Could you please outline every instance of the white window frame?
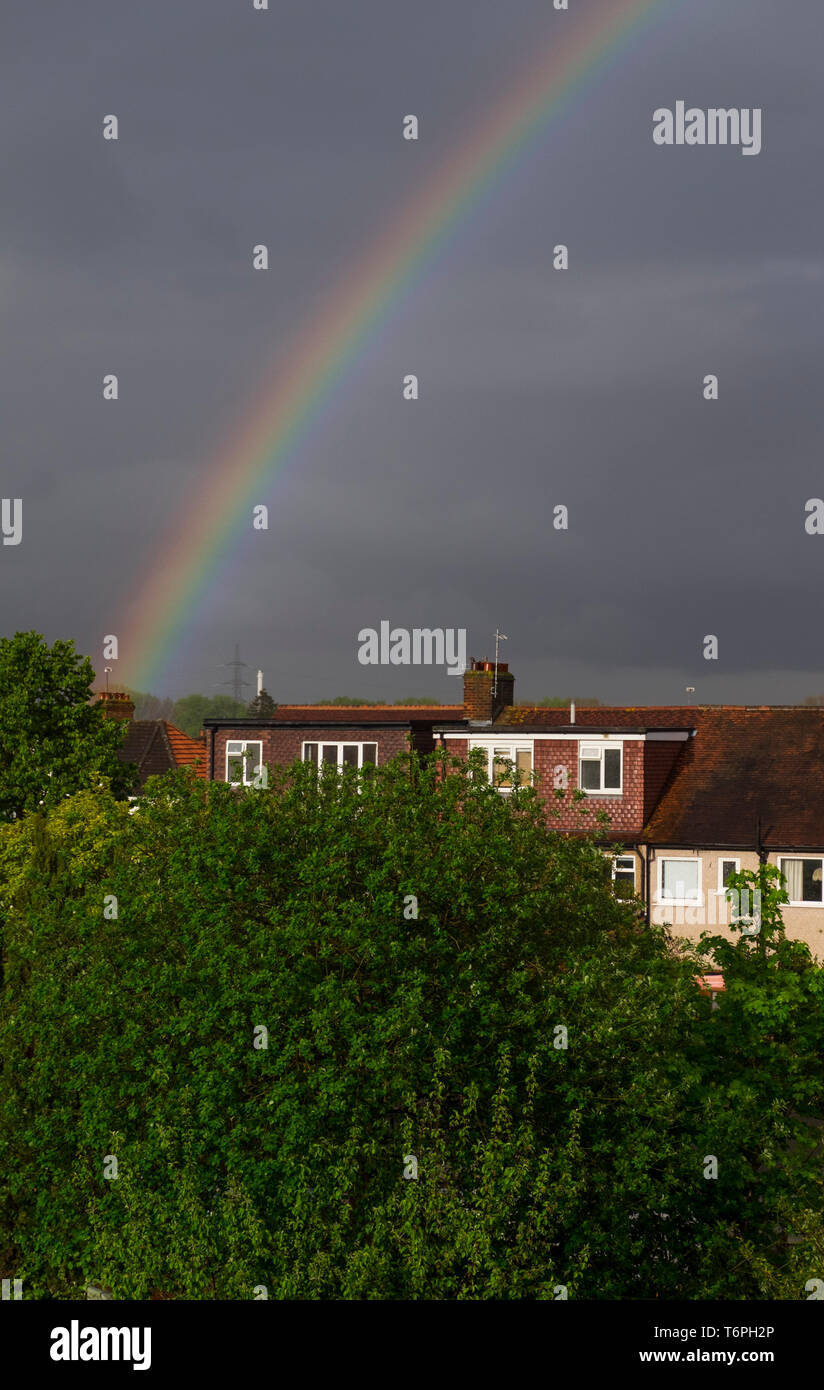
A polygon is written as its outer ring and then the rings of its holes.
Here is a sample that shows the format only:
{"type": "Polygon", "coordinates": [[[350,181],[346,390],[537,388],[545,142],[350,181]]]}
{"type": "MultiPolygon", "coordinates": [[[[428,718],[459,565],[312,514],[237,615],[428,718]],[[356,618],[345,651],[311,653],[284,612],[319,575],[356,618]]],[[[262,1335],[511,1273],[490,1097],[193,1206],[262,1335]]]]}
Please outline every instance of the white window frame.
{"type": "Polygon", "coordinates": [[[694,857],[671,855],[665,855],[657,859],[658,868],[657,877],[657,905],[662,906],[676,905],[691,906],[698,906],[703,904],[703,864],[700,858],[694,857]],[[663,867],[665,863],[687,863],[698,866],[698,876],[697,897],[663,897],[663,867]]]}
{"type": "Polygon", "coordinates": [[[792,907],[824,909],[824,857],[812,854],[784,854],[778,856],[778,867],[786,885],[786,876],[782,867],[785,860],[807,860],[818,861],[822,868],[822,898],[817,900],[792,900],[786,905],[792,907]]]}
{"type": "MultiPolygon", "coordinates": [[[[625,860],[630,862],[632,866],[633,879],[632,884],[632,891],[635,892],[636,886],[637,870],[636,859],[634,855],[626,854],[611,857],[611,873],[612,881],[616,882],[616,865],[618,860],[625,860]]],[[[622,882],[627,872],[625,868],[622,872],[622,882]]]]}
{"type": "Polygon", "coordinates": [[[724,896],[726,892],[723,881],[723,876],[722,871],[724,863],[733,862],[735,865],[735,873],[741,873],[741,862],[740,858],[732,855],[720,855],[718,861],[718,896],[724,896]]]}
{"type": "Polygon", "coordinates": [[[262,740],[227,739],[225,753],[225,770],[226,782],[232,786],[251,786],[262,769],[263,761],[262,751],[263,745],[262,740]],[[229,771],[230,756],[233,760],[241,756],[244,760],[242,781],[231,781],[229,771]],[[255,748],[259,751],[257,764],[253,766],[250,760],[245,758],[245,753],[248,748],[255,748]],[[230,753],[230,747],[239,745],[242,751],[230,753]],[[252,776],[248,775],[251,770],[252,776]]]}
{"type": "Polygon", "coordinates": [[[473,745],[473,747],[483,747],[487,752],[487,769],[489,781],[501,795],[510,795],[516,786],[504,786],[496,785],[494,780],[496,751],[498,757],[505,756],[513,765],[513,776],[517,770],[516,763],[516,753],[525,752],[530,755],[530,778],[518,784],[521,788],[532,785],[532,775],[534,771],[534,743],[530,740],[518,740],[498,739],[493,742],[480,745],[473,745]]]}
{"type": "Polygon", "coordinates": [[[588,796],[614,797],[623,795],[623,741],[619,740],[593,738],[579,741],[578,754],[578,788],[588,796]],[[600,789],[584,788],[582,778],[582,761],[595,761],[595,756],[584,758],[583,751],[585,747],[589,749],[597,750],[600,762],[601,784],[600,789]],[[619,754],[619,788],[604,788],[603,784],[604,776],[604,751],[617,750],[619,754]]]}
{"type": "Polygon", "coordinates": [[[361,741],[346,739],[342,741],[320,738],[311,738],[303,741],[301,747],[301,761],[306,762],[305,750],[310,745],[316,745],[318,749],[318,758],[317,767],[332,766],[332,763],[324,763],[322,756],[322,748],[333,746],[337,748],[337,767],[339,771],[351,765],[343,763],[343,747],[358,747],[358,760],[357,767],[360,771],[364,765],[363,760],[363,750],[365,746],[375,746],[375,762],[366,764],[366,766],[377,766],[379,755],[379,745],[377,739],[369,739],[361,741]]]}

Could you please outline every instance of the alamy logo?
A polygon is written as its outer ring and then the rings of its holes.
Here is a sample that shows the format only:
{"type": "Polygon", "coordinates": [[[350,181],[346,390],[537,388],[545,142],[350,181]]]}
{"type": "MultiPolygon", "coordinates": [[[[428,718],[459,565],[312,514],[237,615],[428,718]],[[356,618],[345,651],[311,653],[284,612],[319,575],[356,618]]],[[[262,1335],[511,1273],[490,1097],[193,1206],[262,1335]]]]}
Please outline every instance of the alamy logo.
{"type": "Polygon", "coordinates": [[[52,1329],[50,1356],[54,1361],[133,1361],[133,1370],[148,1370],[151,1366],[151,1328],[120,1328],[85,1326],[81,1328],[78,1320],[72,1320],[69,1327],[59,1326],[52,1329]]]}
{"type": "Polygon", "coordinates": [[[462,675],[466,667],[466,629],[412,629],[390,628],[390,622],[385,620],[380,623],[380,633],[375,629],[361,629],[358,634],[358,659],[361,664],[428,665],[445,665],[449,675],[462,675]]]}
{"type": "Polygon", "coordinates": [[[762,108],[710,108],[706,111],[698,108],[686,109],[684,101],[676,101],[674,112],[667,108],[658,108],[653,114],[653,141],[659,145],[739,145],[743,155],[757,155],[761,152],[762,108]]]}

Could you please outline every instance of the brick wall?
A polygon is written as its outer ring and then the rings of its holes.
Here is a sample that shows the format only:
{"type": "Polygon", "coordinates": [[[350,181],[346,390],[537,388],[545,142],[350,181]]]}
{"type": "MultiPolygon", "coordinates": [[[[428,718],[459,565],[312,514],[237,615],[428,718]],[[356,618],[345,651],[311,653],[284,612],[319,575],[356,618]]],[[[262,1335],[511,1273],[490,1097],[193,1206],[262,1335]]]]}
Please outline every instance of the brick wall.
{"type": "Polygon", "coordinates": [[[301,759],[303,742],[358,743],[372,742],[378,745],[378,763],[382,765],[398,754],[407,750],[407,729],[382,729],[312,728],[286,729],[275,726],[253,727],[240,725],[232,727],[222,727],[214,732],[214,746],[213,781],[226,781],[226,745],[229,740],[261,741],[263,764],[269,766],[288,765],[301,759]]]}
{"type": "MultiPolygon", "coordinates": [[[[607,833],[617,838],[635,839],[640,833],[644,822],[643,742],[626,740],[623,744],[623,790],[621,794],[594,795],[588,794],[584,802],[573,802],[569,796],[554,804],[561,812],[560,819],[553,818],[553,826],[563,830],[598,830],[598,824],[595,818],[599,811],[605,811],[611,818],[607,833]]],[[[562,766],[567,771],[569,792],[578,787],[579,742],[572,740],[535,740],[534,767],[541,777],[540,792],[548,801],[554,798],[555,769],[562,766]]]]}
{"type": "MultiPolygon", "coordinates": [[[[623,742],[623,792],[619,795],[588,795],[584,802],[573,802],[569,794],[578,787],[579,742],[575,740],[536,739],[534,743],[534,768],[540,775],[539,792],[555,811],[560,810],[560,819],[553,815],[551,822],[553,827],[562,830],[597,831],[596,814],[603,809],[611,818],[607,833],[617,839],[635,840],[644,825],[644,742],[627,740],[623,742]],[[554,799],[556,770],[559,766],[567,771],[568,793],[564,801],[554,799]]],[[[448,752],[455,756],[467,756],[470,740],[450,739],[445,742],[448,752]]],[[[510,728],[500,732],[501,743],[511,740],[515,731],[510,728]]],[[[531,737],[525,734],[525,742],[531,737]]]]}

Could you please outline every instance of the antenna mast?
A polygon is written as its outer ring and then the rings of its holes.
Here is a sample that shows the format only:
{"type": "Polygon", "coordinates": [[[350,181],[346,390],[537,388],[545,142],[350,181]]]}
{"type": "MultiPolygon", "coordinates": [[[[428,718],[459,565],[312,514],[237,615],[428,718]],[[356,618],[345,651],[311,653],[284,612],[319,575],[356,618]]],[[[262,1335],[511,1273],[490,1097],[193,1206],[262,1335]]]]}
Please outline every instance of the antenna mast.
{"type": "Polygon", "coordinates": [[[495,664],[492,691],[492,695],[493,699],[497,697],[498,681],[498,668],[499,642],[502,640],[508,640],[507,636],[499,632],[496,627],[495,638],[495,664]]]}

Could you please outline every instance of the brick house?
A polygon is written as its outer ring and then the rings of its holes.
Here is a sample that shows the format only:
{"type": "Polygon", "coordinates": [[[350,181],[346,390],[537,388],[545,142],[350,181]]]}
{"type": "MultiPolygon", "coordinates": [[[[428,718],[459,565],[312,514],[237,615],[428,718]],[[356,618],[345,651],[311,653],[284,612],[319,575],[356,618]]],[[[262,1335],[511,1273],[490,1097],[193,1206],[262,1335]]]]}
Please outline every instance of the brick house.
{"type": "Polygon", "coordinates": [[[553,708],[514,704],[514,677],[506,665],[472,661],[463,678],[463,704],[452,706],[278,706],[271,716],[205,720],[202,740],[192,740],[165,721],[133,721],[122,756],[139,764],[142,777],[189,763],[208,779],[250,786],[261,766],[305,761],[355,767],[387,762],[410,746],[425,755],[439,747],[458,757],[478,748],[486,755],[488,772],[503,796],[511,792],[513,779],[535,778],[552,826],[567,834],[594,834],[610,859],[616,891],[634,893],[643,901],[649,921],[671,922],[675,934],[696,940],[704,930],[722,931],[731,914],[724,887],[730,873],[769,862],[782,869],[791,899],[783,914],[788,935],[804,941],[818,959],[824,959],[824,804],[817,791],[824,785],[824,708],[704,706],[553,708]],[[610,818],[606,827],[597,818],[601,811],[610,818]]]}
{"type": "Polygon", "coordinates": [[[706,930],[723,933],[732,911],[724,890],[730,873],[768,863],[779,866],[791,898],[782,915],[789,936],[806,942],[814,956],[824,960],[824,803],[818,793],[824,785],[824,710],[812,707],[687,706],[548,709],[515,705],[513,677],[499,665],[496,685],[492,664],[477,663],[465,675],[465,718],[434,726],[434,738],[454,755],[481,748],[503,795],[511,790],[509,773],[538,774],[539,792],[554,809],[556,788],[584,791],[584,804],[564,797],[561,814],[551,822],[566,834],[593,832],[612,853],[612,877],[644,900],[648,921],[671,923],[675,934],[695,940],[706,930]],[[597,824],[599,810],[611,817],[607,830],[597,824]]]}
{"type": "Polygon", "coordinates": [[[141,790],[149,776],[160,775],[183,766],[192,766],[197,776],[206,778],[206,749],[203,740],[195,740],[166,720],[134,720],[134,704],[127,694],[99,692],[98,705],[104,717],[127,720],[129,726],[119,753],[121,761],[137,765],[141,790]]]}
{"type": "Polygon", "coordinates": [[[208,718],[204,722],[207,776],[212,780],[250,785],[262,765],[288,765],[297,760],[356,767],[387,762],[410,746],[423,755],[434,751],[432,728],[436,721],[463,716],[463,706],[314,706],[280,705],[271,716],[227,719],[208,718]]]}

